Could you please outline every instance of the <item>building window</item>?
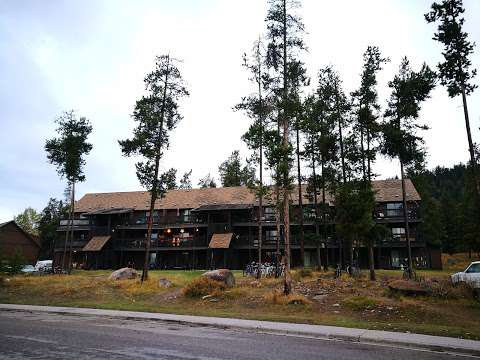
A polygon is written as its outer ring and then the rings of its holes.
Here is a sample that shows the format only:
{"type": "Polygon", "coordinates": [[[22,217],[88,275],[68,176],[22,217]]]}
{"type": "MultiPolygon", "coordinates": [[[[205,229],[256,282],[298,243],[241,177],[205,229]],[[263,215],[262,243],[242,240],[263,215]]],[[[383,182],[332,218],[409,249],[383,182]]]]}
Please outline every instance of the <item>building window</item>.
{"type": "Polygon", "coordinates": [[[269,241],[273,241],[277,239],[277,234],[278,234],[276,230],[268,230],[265,232],[266,240],[269,241]]]}
{"type": "Polygon", "coordinates": [[[181,212],[183,212],[183,222],[190,222],[191,210],[189,209],[185,209],[181,212]]]}
{"type": "Polygon", "coordinates": [[[271,207],[265,207],[264,212],[264,218],[266,221],[275,220],[275,217],[276,213],[275,208],[271,207]]]}
{"type": "MultiPolygon", "coordinates": [[[[153,223],[158,223],[159,219],[159,213],[156,209],[153,213],[153,223]]],[[[145,223],[148,223],[150,215],[150,213],[151,212],[147,211],[145,213],[145,223]]]]}
{"type": "Polygon", "coordinates": [[[392,228],[392,235],[393,239],[398,240],[404,240],[405,238],[405,228],[401,227],[396,227],[398,228],[392,228]]]}
{"type": "Polygon", "coordinates": [[[399,217],[403,216],[403,204],[399,202],[400,203],[387,203],[387,207],[386,214],[387,217],[399,217]]]}

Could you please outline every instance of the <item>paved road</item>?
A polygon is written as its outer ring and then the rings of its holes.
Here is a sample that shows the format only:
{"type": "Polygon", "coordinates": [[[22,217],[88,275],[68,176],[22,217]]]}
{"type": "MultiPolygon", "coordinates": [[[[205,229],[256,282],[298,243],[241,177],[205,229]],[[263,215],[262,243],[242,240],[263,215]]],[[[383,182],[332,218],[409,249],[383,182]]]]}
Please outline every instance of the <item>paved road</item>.
{"type": "Polygon", "coordinates": [[[413,359],[417,360],[428,359],[466,359],[466,357],[422,351],[337,341],[322,340],[302,337],[267,334],[237,330],[225,330],[213,328],[152,321],[127,320],[102,317],[0,311],[0,359],[22,359],[26,358],[45,359],[95,359],[164,359],[168,360],[245,359],[279,360],[288,359],[349,359],[413,359]]]}

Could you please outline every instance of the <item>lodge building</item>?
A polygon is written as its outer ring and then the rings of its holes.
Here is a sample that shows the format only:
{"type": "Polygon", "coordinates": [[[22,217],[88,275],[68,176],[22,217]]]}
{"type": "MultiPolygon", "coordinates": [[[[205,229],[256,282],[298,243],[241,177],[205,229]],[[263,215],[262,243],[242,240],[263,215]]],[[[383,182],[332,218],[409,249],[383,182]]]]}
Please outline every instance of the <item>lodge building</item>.
{"type": "MultiPolygon", "coordinates": [[[[258,256],[258,203],[250,188],[236,187],[170,190],[163,198],[156,201],[153,216],[153,230],[150,255],[152,267],[164,269],[204,269],[212,267],[224,267],[239,270],[258,256]]],[[[88,193],[76,203],[73,224],[74,231],[72,261],[75,267],[88,269],[105,268],[117,268],[132,264],[139,269],[143,263],[149,211],[150,195],[145,191],[132,192],[88,193]]],[[[374,250],[375,266],[379,268],[399,268],[407,255],[403,212],[401,180],[380,180],[372,182],[376,197],[375,221],[385,225],[389,230],[385,238],[376,241],[374,250]]],[[[421,220],[419,212],[420,197],[411,180],[406,180],[408,217],[413,259],[418,268],[441,268],[440,250],[427,246],[418,230],[421,220]]],[[[278,246],[282,250],[284,246],[282,234],[277,233],[273,201],[267,198],[264,202],[264,215],[262,219],[262,261],[273,261],[278,246]]],[[[314,203],[304,188],[303,194],[305,266],[315,266],[317,262],[317,244],[314,203]]],[[[328,261],[332,267],[340,261],[342,242],[335,236],[334,205],[332,197],[327,195],[326,201],[329,209],[326,222],[327,239],[321,243],[320,253],[322,261],[328,261]]],[[[292,267],[300,264],[298,188],[291,192],[291,257],[292,267]]],[[[69,227],[69,220],[62,220],[59,225],[54,255],[54,263],[61,264],[65,243],[65,232],[69,227]]],[[[354,244],[360,267],[367,267],[367,249],[361,244],[354,244]]]]}

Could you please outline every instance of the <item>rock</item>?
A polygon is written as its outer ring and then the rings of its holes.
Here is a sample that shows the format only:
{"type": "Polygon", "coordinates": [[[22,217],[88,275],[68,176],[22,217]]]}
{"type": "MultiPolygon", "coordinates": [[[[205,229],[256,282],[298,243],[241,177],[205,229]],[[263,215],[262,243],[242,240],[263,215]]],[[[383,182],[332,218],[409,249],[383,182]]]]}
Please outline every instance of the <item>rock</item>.
{"type": "Polygon", "coordinates": [[[388,286],[391,291],[397,292],[406,295],[415,296],[420,295],[420,296],[424,295],[428,295],[429,291],[419,283],[411,280],[394,280],[389,283],[388,286]]]}
{"type": "Polygon", "coordinates": [[[336,303],[331,306],[335,307],[340,307],[340,304],[336,303]]]}
{"type": "Polygon", "coordinates": [[[138,274],[134,269],[126,267],[127,268],[122,268],[115,271],[110,275],[108,279],[111,280],[120,280],[135,279],[138,275],[138,274]]]}
{"type": "Polygon", "coordinates": [[[319,294],[317,295],[316,295],[312,298],[317,301],[322,301],[329,295],[323,294],[319,294]]]}
{"type": "Polygon", "coordinates": [[[164,278],[160,278],[158,282],[159,287],[168,288],[172,287],[173,285],[173,283],[169,280],[164,278]]]}
{"type": "Polygon", "coordinates": [[[235,279],[233,274],[230,270],[226,269],[218,269],[216,270],[208,271],[201,275],[209,278],[211,278],[210,279],[222,282],[227,286],[225,287],[231,287],[235,286],[235,279]]]}

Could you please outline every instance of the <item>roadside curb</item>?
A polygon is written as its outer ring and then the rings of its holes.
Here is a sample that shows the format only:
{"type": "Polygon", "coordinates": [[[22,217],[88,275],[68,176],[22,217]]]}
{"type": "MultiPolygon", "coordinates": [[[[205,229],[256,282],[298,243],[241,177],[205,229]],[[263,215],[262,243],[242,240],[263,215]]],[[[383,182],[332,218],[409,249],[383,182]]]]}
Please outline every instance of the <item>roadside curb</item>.
{"type": "Polygon", "coordinates": [[[317,325],[249,320],[229,318],[210,317],[129,311],[95,309],[28,305],[0,304],[0,311],[10,311],[39,312],[57,314],[65,314],[91,316],[101,316],[115,318],[171,322],[190,325],[197,325],[221,328],[250,330],[268,333],[312,337],[322,339],[336,340],[379,345],[389,345],[412,349],[444,352],[467,355],[480,356],[480,341],[435,336],[411,333],[404,333],[317,325]]]}

